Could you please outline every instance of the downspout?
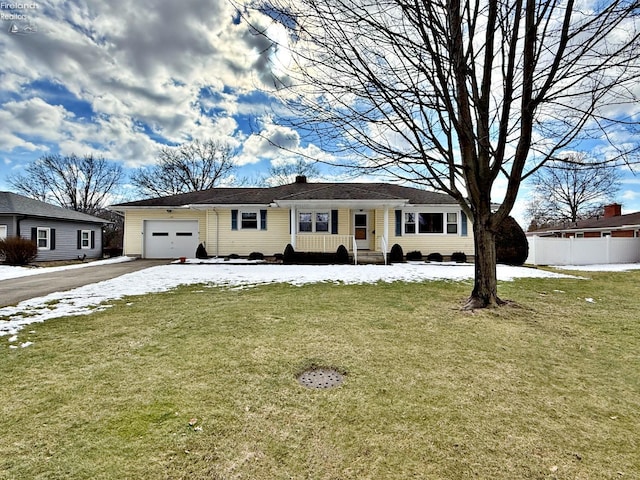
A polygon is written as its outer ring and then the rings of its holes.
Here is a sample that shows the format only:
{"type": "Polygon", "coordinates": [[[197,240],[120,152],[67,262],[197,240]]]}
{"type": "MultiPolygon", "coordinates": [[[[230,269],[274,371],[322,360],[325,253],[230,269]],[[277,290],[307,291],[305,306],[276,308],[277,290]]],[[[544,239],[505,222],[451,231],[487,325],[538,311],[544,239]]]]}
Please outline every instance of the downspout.
{"type": "Polygon", "coordinates": [[[20,222],[23,220],[28,218],[28,216],[27,215],[24,215],[20,216],[16,216],[16,237],[20,237],[21,235],[20,222]]]}

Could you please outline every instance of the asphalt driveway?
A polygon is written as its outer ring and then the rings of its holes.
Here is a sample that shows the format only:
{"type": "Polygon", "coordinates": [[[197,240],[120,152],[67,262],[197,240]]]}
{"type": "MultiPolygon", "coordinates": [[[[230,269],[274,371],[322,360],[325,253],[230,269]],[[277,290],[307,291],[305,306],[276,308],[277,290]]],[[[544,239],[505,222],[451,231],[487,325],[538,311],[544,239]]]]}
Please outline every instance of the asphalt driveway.
{"type": "Polygon", "coordinates": [[[172,260],[150,260],[138,259],[133,261],[90,266],[77,269],[71,269],[16,278],[0,281],[0,307],[16,304],[25,300],[46,295],[55,292],[68,290],[89,284],[106,280],[154,266],[167,264],[172,260]]]}

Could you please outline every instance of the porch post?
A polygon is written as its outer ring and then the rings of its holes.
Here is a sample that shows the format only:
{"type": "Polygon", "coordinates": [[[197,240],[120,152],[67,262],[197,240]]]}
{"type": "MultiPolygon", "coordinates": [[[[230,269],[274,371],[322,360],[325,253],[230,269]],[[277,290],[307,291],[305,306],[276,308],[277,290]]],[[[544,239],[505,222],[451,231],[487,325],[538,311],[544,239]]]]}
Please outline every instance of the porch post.
{"type": "MultiPolygon", "coordinates": [[[[385,206],[384,210],[384,214],[383,218],[384,226],[383,230],[384,246],[385,244],[387,249],[388,249],[389,237],[389,208],[385,206]]],[[[382,253],[387,253],[386,251],[382,253]]]]}
{"type": "Polygon", "coordinates": [[[291,230],[290,234],[291,236],[291,240],[290,242],[295,251],[296,247],[296,232],[297,228],[296,219],[296,209],[295,207],[291,207],[290,212],[290,226],[291,230]]]}

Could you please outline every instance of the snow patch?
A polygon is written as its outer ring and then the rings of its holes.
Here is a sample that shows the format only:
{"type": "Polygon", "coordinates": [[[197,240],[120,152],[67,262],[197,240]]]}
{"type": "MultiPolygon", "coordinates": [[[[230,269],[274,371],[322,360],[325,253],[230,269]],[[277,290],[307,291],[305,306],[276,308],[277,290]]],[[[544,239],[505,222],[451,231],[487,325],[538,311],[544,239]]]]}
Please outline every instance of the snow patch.
{"type": "MultiPolygon", "coordinates": [[[[412,263],[383,266],[375,265],[325,265],[313,266],[266,264],[254,264],[234,265],[222,262],[196,263],[185,265],[174,264],[157,266],[123,275],[119,277],[70,290],[24,301],[16,306],[0,308],[0,336],[14,335],[26,326],[59,317],[88,314],[111,307],[103,303],[130,296],[168,291],[181,285],[196,284],[241,289],[265,284],[282,283],[298,286],[313,283],[361,284],[383,282],[419,282],[440,280],[453,281],[463,281],[472,279],[474,275],[474,266],[470,264],[443,265],[430,263],[412,263]]],[[[533,268],[498,265],[497,270],[498,281],[508,281],[522,277],[545,278],[567,278],[567,275],[533,268]]]]}

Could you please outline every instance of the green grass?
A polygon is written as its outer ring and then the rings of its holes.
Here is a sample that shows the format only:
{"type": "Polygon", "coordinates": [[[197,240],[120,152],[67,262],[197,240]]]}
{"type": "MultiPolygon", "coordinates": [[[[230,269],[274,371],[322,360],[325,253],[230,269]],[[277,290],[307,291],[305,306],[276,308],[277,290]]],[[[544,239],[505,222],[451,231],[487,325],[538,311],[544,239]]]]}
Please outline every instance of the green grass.
{"type": "Polygon", "coordinates": [[[189,286],[167,293],[125,299],[103,313],[53,320],[21,332],[18,341],[34,340],[29,348],[8,350],[6,340],[0,338],[0,478],[12,479],[306,479],[631,479],[640,477],[640,303],[637,298],[640,273],[590,274],[591,280],[522,280],[501,284],[499,293],[515,305],[469,314],[458,309],[471,287],[468,283],[432,282],[417,284],[266,286],[241,290],[189,286]],[[329,390],[309,390],[297,384],[296,375],[311,365],[332,366],[347,374],[343,386],[329,390]]]}

